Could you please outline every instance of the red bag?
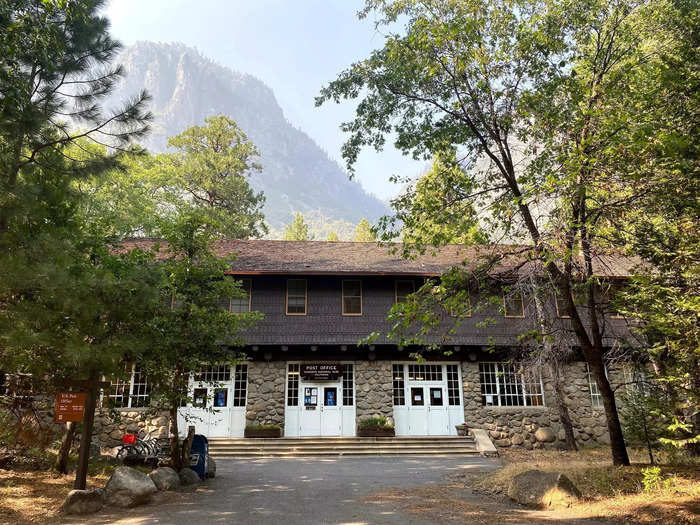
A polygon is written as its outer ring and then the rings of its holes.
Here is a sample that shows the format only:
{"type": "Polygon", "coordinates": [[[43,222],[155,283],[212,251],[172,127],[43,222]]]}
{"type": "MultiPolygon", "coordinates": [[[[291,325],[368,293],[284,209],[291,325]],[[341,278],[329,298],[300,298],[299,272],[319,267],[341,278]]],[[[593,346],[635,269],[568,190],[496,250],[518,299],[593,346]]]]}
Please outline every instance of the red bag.
{"type": "Polygon", "coordinates": [[[124,434],[122,438],[122,443],[124,444],[128,444],[132,445],[136,442],[137,436],[136,434],[131,433],[129,434],[124,434]]]}

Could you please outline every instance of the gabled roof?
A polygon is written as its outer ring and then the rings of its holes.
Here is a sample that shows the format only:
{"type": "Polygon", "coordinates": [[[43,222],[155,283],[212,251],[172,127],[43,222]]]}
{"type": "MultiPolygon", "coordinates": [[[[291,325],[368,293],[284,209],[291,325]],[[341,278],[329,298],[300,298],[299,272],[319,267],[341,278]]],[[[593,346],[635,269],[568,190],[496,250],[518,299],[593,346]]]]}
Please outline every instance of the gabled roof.
{"type": "MultiPolygon", "coordinates": [[[[447,245],[438,249],[428,249],[427,253],[412,259],[403,259],[400,255],[400,244],[379,245],[375,242],[284,241],[274,240],[222,240],[215,242],[213,252],[222,257],[235,257],[231,265],[231,273],[237,275],[347,275],[366,276],[379,275],[428,277],[440,275],[451,268],[459,266],[472,267],[479,263],[484,257],[499,256],[498,264],[492,269],[493,273],[507,272],[523,266],[527,246],[505,245],[475,246],[447,245]]],[[[608,255],[596,257],[596,271],[599,275],[609,277],[628,277],[632,266],[639,262],[628,258],[608,255]]],[[[121,249],[139,248],[149,250],[159,243],[160,247],[157,257],[165,257],[167,252],[166,242],[161,239],[139,238],[126,240],[120,244],[121,249]]]]}

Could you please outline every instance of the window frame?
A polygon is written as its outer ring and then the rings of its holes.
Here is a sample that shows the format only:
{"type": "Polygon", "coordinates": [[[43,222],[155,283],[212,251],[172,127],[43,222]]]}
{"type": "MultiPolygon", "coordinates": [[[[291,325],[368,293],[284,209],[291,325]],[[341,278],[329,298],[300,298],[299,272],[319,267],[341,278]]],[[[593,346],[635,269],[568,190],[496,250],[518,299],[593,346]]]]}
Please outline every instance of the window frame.
{"type": "Polygon", "coordinates": [[[229,313],[238,314],[250,313],[252,310],[252,278],[243,278],[237,279],[233,278],[243,283],[247,282],[248,284],[247,289],[242,286],[242,289],[247,292],[248,300],[248,308],[246,312],[232,312],[232,306],[234,298],[229,296],[229,302],[228,311],[229,313]]]}
{"type": "MultiPolygon", "coordinates": [[[[306,316],[308,313],[308,279],[299,279],[295,278],[293,279],[286,279],[285,312],[287,316],[306,316]],[[294,312],[289,312],[289,285],[290,281],[304,281],[304,313],[294,312]]],[[[299,296],[292,296],[295,297],[301,297],[299,296]]]]}
{"type": "Polygon", "coordinates": [[[555,292],[554,295],[555,310],[558,318],[566,319],[570,319],[572,317],[564,313],[561,313],[558,301],[560,300],[560,296],[559,294],[555,292]]]}
{"type": "Polygon", "coordinates": [[[341,285],[341,311],[343,316],[363,316],[363,288],[361,279],[343,279],[341,285]],[[360,313],[349,313],[345,311],[345,301],[346,297],[351,298],[360,298],[360,313]],[[355,295],[350,295],[346,296],[345,291],[345,282],[355,282],[359,283],[359,296],[355,295]]]}
{"type": "Polygon", "coordinates": [[[519,373],[515,370],[515,364],[507,361],[479,361],[479,378],[480,394],[482,398],[482,407],[493,408],[520,408],[541,409],[547,407],[546,402],[544,385],[542,379],[541,371],[538,370],[536,383],[525,381],[525,374],[519,373]],[[482,365],[495,365],[494,379],[495,383],[488,383],[496,386],[496,390],[495,394],[484,394],[483,381],[482,365]],[[499,366],[506,365],[513,368],[511,373],[518,380],[514,383],[505,383],[502,379],[506,373],[499,371],[499,366]],[[521,394],[502,393],[500,388],[506,386],[506,384],[514,385],[521,390],[521,394]],[[523,404],[510,405],[506,404],[501,404],[501,397],[511,397],[515,395],[523,404]],[[542,404],[527,404],[526,399],[530,397],[537,397],[541,398],[542,404]],[[486,395],[492,395],[498,402],[494,404],[487,404],[485,400],[486,395]],[[534,393],[531,392],[525,387],[533,384],[539,385],[539,391],[534,393]]]}
{"type": "MultiPolygon", "coordinates": [[[[586,372],[589,388],[589,393],[591,401],[591,407],[594,409],[604,409],[604,405],[602,395],[599,390],[597,383],[593,377],[588,362],[586,362],[586,372]]],[[[605,375],[609,382],[609,376],[607,364],[603,363],[605,375]]]]}
{"type": "Polygon", "coordinates": [[[142,370],[137,370],[137,366],[135,362],[128,365],[130,369],[128,379],[123,380],[119,378],[116,379],[117,383],[110,379],[110,386],[101,392],[102,401],[99,405],[109,407],[110,400],[124,397],[124,393],[120,396],[112,395],[112,389],[116,386],[126,387],[128,384],[128,394],[125,396],[127,401],[126,406],[113,407],[114,409],[119,410],[149,409],[151,407],[150,392],[150,386],[147,378],[142,370]],[[147,400],[147,404],[138,404],[135,407],[133,403],[134,399],[143,399],[147,400]],[[135,393],[135,384],[138,388],[142,387],[146,390],[146,394],[139,393],[135,393]],[[135,381],[137,374],[142,381],[136,385],[135,381]]]}
{"type": "MultiPolygon", "coordinates": [[[[399,304],[398,293],[398,289],[399,283],[411,283],[411,286],[413,291],[409,293],[409,295],[413,293],[415,293],[416,288],[415,285],[415,281],[411,279],[396,279],[395,282],[395,304],[399,304]]],[[[403,296],[406,297],[408,296],[403,296]]],[[[405,301],[400,301],[403,302],[405,301]]]]}
{"type": "MultiPolygon", "coordinates": [[[[525,318],[525,310],[524,297],[522,291],[516,291],[520,298],[521,311],[521,315],[509,315],[507,309],[506,294],[504,290],[502,293],[503,306],[503,310],[504,318],[525,318]]],[[[509,292],[512,293],[514,292],[509,292]]]]}

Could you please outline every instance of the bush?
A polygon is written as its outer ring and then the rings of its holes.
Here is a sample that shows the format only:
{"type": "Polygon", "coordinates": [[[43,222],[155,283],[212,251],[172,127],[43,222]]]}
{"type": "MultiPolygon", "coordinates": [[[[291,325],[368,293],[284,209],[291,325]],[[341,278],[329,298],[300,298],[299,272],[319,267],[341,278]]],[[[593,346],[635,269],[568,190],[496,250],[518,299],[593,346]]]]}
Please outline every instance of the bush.
{"type": "Polygon", "coordinates": [[[244,428],[249,431],[268,430],[281,430],[281,429],[280,425],[276,424],[251,424],[253,425],[248,425],[244,428]]]}
{"type": "Polygon", "coordinates": [[[393,429],[393,426],[388,423],[386,417],[381,416],[379,417],[372,417],[361,419],[358,423],[358,429],[393,429]]]}

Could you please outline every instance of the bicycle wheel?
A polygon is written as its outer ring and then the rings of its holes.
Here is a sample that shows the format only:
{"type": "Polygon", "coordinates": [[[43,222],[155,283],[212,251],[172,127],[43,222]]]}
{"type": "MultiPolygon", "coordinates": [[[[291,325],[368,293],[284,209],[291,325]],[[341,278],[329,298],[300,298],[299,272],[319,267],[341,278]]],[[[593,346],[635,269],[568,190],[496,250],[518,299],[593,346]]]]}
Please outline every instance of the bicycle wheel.
{"type": "Polygon", "coordinates": [[[140,456],[139,450],[135,446],[131,445],[122,445],[117,453],[116,457],[118,461],[123,462],[128,458],[134,458],[140,456]]]}

